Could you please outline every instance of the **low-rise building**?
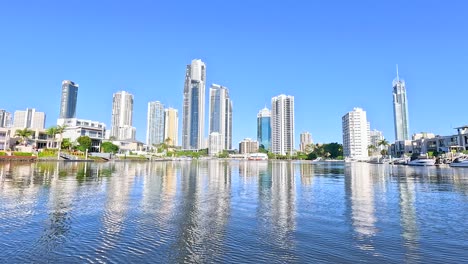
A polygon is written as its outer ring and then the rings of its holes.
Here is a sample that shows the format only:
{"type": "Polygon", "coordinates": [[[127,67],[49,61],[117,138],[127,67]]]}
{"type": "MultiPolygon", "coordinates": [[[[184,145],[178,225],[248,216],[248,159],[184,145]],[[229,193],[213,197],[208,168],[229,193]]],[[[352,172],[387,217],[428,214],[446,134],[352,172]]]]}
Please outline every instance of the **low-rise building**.
{"type": "Polygon", "coordinates": [[[239,153],[241,154],[254,153],[258,152],[259,146],[259,145],[258,141],[253,140],[249,138],[246,138],[240,142],[239,145],[239,153]]]}
{"type": "Polygon", "coordinates": [[[104,123],[96,121],[88,120],[73,118],[69,118],[65,119],[57,119],[57,125],[66,126],[61,138],[67,138],[73,142],[77,140],[80,136],[86,136],[90,137],[92,141],[91,152],[100,152],[100,148],[102,141],[105,137],[106,133],[106,127],[104,123]]]}

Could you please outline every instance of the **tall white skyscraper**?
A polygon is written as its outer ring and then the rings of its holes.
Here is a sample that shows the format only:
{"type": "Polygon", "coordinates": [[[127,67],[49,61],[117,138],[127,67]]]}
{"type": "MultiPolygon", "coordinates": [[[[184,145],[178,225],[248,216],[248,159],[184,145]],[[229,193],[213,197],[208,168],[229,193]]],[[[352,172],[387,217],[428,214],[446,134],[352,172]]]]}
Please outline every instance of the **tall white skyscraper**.
{"type": "Polygon", "coordinates": [[[227,88],[213,83],[210,89],[209,120],[209,130],[210,134],[213,132],[218,132],[223,139],[223,149],[232,149],[232,101],[230,100],[229,93],[227,88]]]}
{"type": "Polygon", "coordinates": [[[271,124],[272,130],[272,152],[276,154],[286,155],[287,153],[291,154],[294,150],[294,135],[295,131],[294,120],[294,97],[283,94],[272,98],[271,124]]]}
{"type": "Polygon", "coordinates": [[[59,118],[62,119],[70,118],[74,118],[76,117],[76,113],[77,97],[79,85],[69,80],[64,80],[62,83],[62,89],[61,100],[60,113],[59,118]]]}
{"type": "Polygon", "coordinates": [[[165,118],[164,106],[158,101],[148,103],[147,121],[146,142],[147,146],[151,146],[154,144],[160,144],[164,142],[164,116],[165,118]]]}
{"type": "Polygon", "coordinates": [[[38,112],[33,108],[28,108],[24,111],[15,111],[14,116],[13,128],[19,128],[40,129],[44,129],[45,125],[45,120],[46,116],[44,112],[38,112]]]}
{"type": "Polygon", "coordinates": [[[300,151],[305,152],[307,150],[307,146],[313,143],[311,135],[309,132],[304,132],[300,134],[300,151]]]}
{"type": "Polygon", "coordinates": [[[393,104],[394,114],[395,136],[395,141],[405,140],[410,140],[409,133],[408,107],[407,97],[406,92],[405,81],[399,78],[398,69],[397,65],[397,76],[393,83],[393,104]]]}
{"type": "Polygon", "coordinates": [[[359,108],[354,108],[353,111],[349,112],[342,117],[343,148],[344,156],[352,158],[364,158],[368,157],[368,144],[369,146],[368,137],[368,125],[366,113],[363,109],[359,108]]]}
{"type": "Polygon", "coordinates": [[[135,139],[136,129],[132,126],[133,106],[133,95],[125,91],[121,91],[114,94],[113,98],[112,121],[111,136],[118,140],[135,139]]]}
{"type": "Polygon", "coordinates": [[[178,146],[178,124],[179,120],[178,115],[178,110],[173,108],[169,108],[165,109],[165,115],[164,119],[165,123],[164,128],[165,129],[164,136],[164,140],[165,140],[169,139],[167,143],[171,146],[178,146]]]}
{"type": "Polygon", "coordinates": [[[204,128],[205,106],[205,94],[206,72],[206,65],[199,59],[195,59],[187,66],[186,71],[184,89],[183,112],[182,135],[182,145],[183,149],[199,149],[202,147],[204,139],[204,128]]]}

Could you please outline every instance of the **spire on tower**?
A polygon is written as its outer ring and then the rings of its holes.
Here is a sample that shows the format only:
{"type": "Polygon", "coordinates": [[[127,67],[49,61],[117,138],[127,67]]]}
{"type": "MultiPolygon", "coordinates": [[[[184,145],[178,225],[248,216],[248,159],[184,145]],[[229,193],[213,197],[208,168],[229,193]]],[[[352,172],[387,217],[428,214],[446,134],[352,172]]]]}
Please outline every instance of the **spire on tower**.
{"type": "Polygon", "coordinates": [[[399,77],[398,64],[396,64],[396,71],[397,77],[396,75],[396,79],[399,83],[399,77]]]}

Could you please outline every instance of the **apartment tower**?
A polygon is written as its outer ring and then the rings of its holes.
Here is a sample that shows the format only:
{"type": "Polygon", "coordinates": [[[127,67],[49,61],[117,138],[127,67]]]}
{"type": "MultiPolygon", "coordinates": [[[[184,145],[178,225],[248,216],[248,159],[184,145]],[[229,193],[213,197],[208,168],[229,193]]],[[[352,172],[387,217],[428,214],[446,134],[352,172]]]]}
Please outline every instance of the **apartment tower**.
{"type": "Polygon", "coordinates": [[[354,108],[353,111],[349,112],[342,117],[343,148],[344,156],[351,158],[368,158],[368,144],[369,146],[368,138],[369,140],[368,131],[368,125],[366,113],[363,109],[359,108],[354,108]]]}
{"type": "Polygon", "coordinates": [[[232,102],[230,99],[228,90],[226,87],[214,84],[210,88],[209,121],[209,130],[210,134],[213,132],[218,132],[221,136],[223,140],[223,150],[228,149],[232,149],[232,102]]]}
{"type": "Polygon", "coordinates": [[[75,118],[76,116],[76,108],[77,102],[78,88],[79,86],[73,82],[69,80],[64,80],[62,83],[62,88],[61,101],[59,118],[62,119],[71,118],[75,118]]]}
{"type": "Polygon", "coordinates": [[[165,139],[164,136],[164,120],[165,114],[164,107],[162,103],[158,101],[148,103],[147,121],[146,142],[147,146],[157,145],[163,143],[165,139]]]}
{"type": "Polygon", "coordinates": [[[135,139],[136,129],[132,126],[133,106],[134,99],[133,95],[125,91],[120,91],[113,95],[112,121],[111,136],[112,137],[117,140],[135,139]]]}
{"type": "Polygon", "coordinates": [[[182,134],[182,145],[183,149],[198,149],[202,148],[204,137],[204,127],[205,105],[205,94],[206,72],[206,65],[199,59],[194,59],[186,68],[183,98],[183,111],[182,134]]]}
{"type": "Polygon", "coordinates": [[[276,154],[284,155],[288,154],[292,154],[294,150],[294,135],[295,131],[294,120],[294,97],[285,95],[283,94],[272,98],[271,126],[272,128],[272,152],[276,154]]]}
{"type": "Polygon", "coordinates": [[[165,108],[165,112],[164,123],[165,121],[164,130],[164,139],[168,145],[173,146],[178,146],[178,124],[179,120],[178,115],[178,110],[173,108],[167,108],[166,110],[165,108]]]}

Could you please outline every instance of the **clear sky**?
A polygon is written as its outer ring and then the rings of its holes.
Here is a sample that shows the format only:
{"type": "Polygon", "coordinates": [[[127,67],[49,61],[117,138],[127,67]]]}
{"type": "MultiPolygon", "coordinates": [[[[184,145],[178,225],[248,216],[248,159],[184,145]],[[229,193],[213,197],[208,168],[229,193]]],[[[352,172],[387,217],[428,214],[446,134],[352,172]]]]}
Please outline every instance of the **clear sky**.
{"type": "Polygon", "coordinates": [[[387,1],[363,0],[279,1],[247,0],[225,1],[106,1],[63,0],[59,1],[4,1],[0,3],[0,107],[12,112],[30,107],[47,113],[47,126],[54,125],[59,113],[62,80],[69,79],[79,84],[77,117],[101,121],[110,126],[113,93],[124,89],[134,94],[134,124],[137,128],[137,139],[145,141],[147,101],[157,100],[179,110],[181,128],[183,84],[186,64],[198,57],[207,64],[207,92],[212,82],[227,86],[233,101],[233,147],[244,137],[256,138],[256,113],[266,105],[270,108],[271,98],[282,93],[295,96],[296,144],[300,132],[309,130],[315,142],[341,141],[341,117],[355,106],[367,111],[371,127],[383,131],[387,139],[394,141],[392,97],[392,81],[395,77],[395,65],[399,63],[400,75],[406,82],[409,105],[410,133],[425,131],[443,135],[454,133],[453,127],[468,124],[468,1],[402,0],[387,1]]]}

